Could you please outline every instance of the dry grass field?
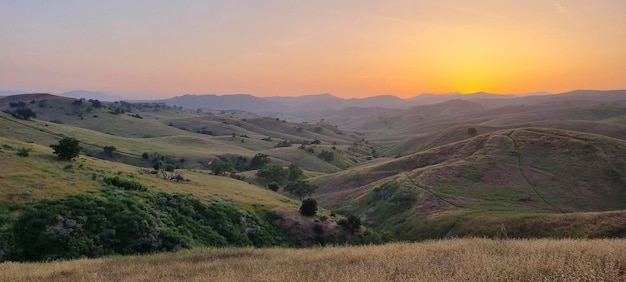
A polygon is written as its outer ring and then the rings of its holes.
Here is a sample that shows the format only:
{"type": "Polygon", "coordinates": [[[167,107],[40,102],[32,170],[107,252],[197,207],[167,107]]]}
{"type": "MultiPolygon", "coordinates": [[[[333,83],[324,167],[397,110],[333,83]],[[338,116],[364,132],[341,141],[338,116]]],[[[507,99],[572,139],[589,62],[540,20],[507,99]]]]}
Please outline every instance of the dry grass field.
{"type": "Polygon", "coordinates": [[[455,239],[417,243],[397,243],[379,246],[337,247],[302,249],[273,248],[269,249],[236,248],[226,249],[199,249],[146,256],[132,256],[39,263],[19,263],[11,262],[0,264],[0,281],[238,281],[626,281],[626,239],[585,240],[500,240],[478,239],[455,239]]]}

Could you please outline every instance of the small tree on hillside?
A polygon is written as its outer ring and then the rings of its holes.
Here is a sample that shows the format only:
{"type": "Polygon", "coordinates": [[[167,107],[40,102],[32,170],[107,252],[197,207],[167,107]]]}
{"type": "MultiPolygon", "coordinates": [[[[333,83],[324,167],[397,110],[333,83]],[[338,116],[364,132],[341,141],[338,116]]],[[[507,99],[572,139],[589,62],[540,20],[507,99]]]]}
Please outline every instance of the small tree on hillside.
{"type": "Polygon", "coordinates": [[[267,164],[271,162],[267,155],[261,153],[257,153],[251,160],[250,162],[249,169],[251,170],[260,169],[264,167],[267,164]]]}
{"type": "Polygon", "coordinates": [[[37,116],[37,114],[29,108],[23,107],[21,107],[15,110],[16,111],[11,112],[12,116],[19,119],[28,120],[31,118],[36,118],[37,116]]]}
{"type": "Polygon", "coordinates": [[[303,172],[297,164],[290,164],[288,168],[288,181],[295,181],[300,179],[304,177],[304,173],[303,172]]]}
{"type": "Polygon", "coordinates": [[[54,149],[54,154],[58,155],[58,158],[62,160],[70,160],[78,156],[82,148],[79,144],[78,140],[72,137],[67,137],[60,140],[58,144],[50,145],[51,148],[54,149]]]}
{"type": "Polygon", "coordinates": [[[265,179],[268,182],[272,182],[282,184],[280,183],[284,183],[287,177],[287,170],[281,166],[277,164],[268,163],[261,169],[257,171],[256,175],[261,178],[265,179]]]}
{"type": "Polygon", "coordinates": [[[100,108],[102,107],[102,103],[98,100],[96,99],[94,100],[89,100],[94,108],[100,108]]]}
{"type": "Polygon", "coordinates": [[[284,192],[285,191],[292,195],[298,196],[301,201],[303,197],[309,196],[313,194],[317,188],[318,187],[306,181],[302,180],[298,180],[298,181],[289,182],[284,188],[284,192]]]}
{"type": "Polygon", "coordinates": [[[317,207],[317,202],[316,200],[311,198],[306,198],[308,199],[303,200],[300,208],[300,213],[305,216],[314,216],[316,213],[318,208],[317,207]]]}
{"type": "Polygon", "coordinates": [[[349,215],[346,219],[342,219],[338,221],[338,224],[342,226],[352,233],[353,234],[357,231],[359,231],[361,226],[361,222],[359,218],[353,215],[349,215]]]}
{"type": "Polygon", "coordinates": [[[210,170],[216,175],[224,175],[233,171],[234,171],[234,167],[232,163],[228,160],[218,160],[220,159],[216,160],[211,163],[210,170]]]}

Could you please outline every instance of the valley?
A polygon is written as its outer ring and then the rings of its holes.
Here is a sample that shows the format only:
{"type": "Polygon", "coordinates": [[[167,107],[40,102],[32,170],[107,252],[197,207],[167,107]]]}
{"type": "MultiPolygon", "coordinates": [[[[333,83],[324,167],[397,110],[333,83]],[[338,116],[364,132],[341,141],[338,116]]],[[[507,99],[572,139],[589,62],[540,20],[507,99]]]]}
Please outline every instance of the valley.
{"type": "MultiPolygon", "coordinates": [[[[386,242],[475,237],[500,238],[624,238],[626,234],[626,91],[575,91],[570,93],[501,98],[478,94],[407,106],[385,95],[372,100],[390,107],[318,108],[312,111],[287,110],[271,114],[266,111],[308,105],[324,105],[319,99],[334,99],[325,95],[266,99],[257,112],[247,106],[236,108],[239,97],[214,96],[205,101],[202,96],[183,96],[171,101],[124,101],[108,102],[43,94],[19,94],[0,98],[0,140],[2,252],[3,260],[42,260],[178,250],[184,248],[239,246],[302,246],[345,244],[377,244],[386,242]],[[60,245],[35,255],[17,236],[24,224],[42,230],[37,240],[60,245]],[[49,146],[69,137],[78,140],[83,151],[71,161],[57,160],[49,146]],[[123,226],[114,219],[121,208],[134,224],[148,224],[122,236],[123,226]],[[320,206],[315,216],[302,216],[299,210],[303,197],[313,197],[320,206]],[[110,228],[102,231],[88,223],[97,219],[110,228]],[[102,212],[113,218],[83,211],[101,205],[102,212]],[[32,116],[17,115],[19,109],[31,109],[32,116]],[[262,174],[273,167],[279,173],[273,176],[262,174]],[[215,163],[229,165],[218,173],[215,163]],[[207,105],[195,109],[178,105],[207,105]],[[307,192],[296,192],[303,187],[315,187],[307,192]],[[225,220],[221,223],[196,224],[214,220],[225,220]],[[214,208],[223,209],[215,219],[214,208]],[[214,235],[201,237],[197,232],[214,235]]],[[[247,103],[254,96],[243,96],[242,106],[247,103]]]]}

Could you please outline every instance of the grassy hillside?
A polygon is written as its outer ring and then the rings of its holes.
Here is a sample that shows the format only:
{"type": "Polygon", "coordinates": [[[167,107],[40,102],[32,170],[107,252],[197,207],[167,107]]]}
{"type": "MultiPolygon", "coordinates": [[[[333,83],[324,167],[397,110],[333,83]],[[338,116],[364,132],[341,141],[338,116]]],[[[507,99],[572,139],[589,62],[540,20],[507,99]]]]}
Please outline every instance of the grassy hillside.
{"type": "Polygon", "coordinates": [[[608,136],[619,139],[626,140],[626,122],[620,122],[618,117],[605,120],[596,121],[578,120],[552,120],[540,121],[510,125],[502,127],[495,127],[478,124],[469,124],[451,127],[431,133],[420,134],[406,139],[390,147],[386,148],[382,153],[388,156],[393,156],[404,155],[436,147],[471,138],[478,134],[482,134],[509,128],[532,127],[550,128],[584,132],[608,136]],[[476,134],[469,133],[470,128],[475,128],[476,134]]]}
{"type": "Polygon", "coordinates": [[[622,139],[626,138],[626,124],[623,117],[626,113],[626,96],[610,95],[611,101],[603,100],[600,95],[595,101],[592,94],[584,99],[574,95],[555,95],[556,97],[528,97],[516,99],[493,99],[468,101],[453,100],[437,104],[421,106],[407,109],[353,108],[325,113],[326,120],[339,126],[342,130],[359,132],[362,137],[368,140],[387,156],[403,155],[429,148],[428,144],[442,145],[471,137],[463,133],[470,127],[480,128],[479,134],[499,129],[526,127],[542,127],[571,130],[600,134],[622,139]]]}
{"type": "Polygon", "coordinates": [[[254,152],[233,144],[224,143],[202,135],[186,132],[182,135],[147,138],[136,138],[117,136],[69,125],[52,123],[39,120],[22,120],[16,119],[4,113],[0,113],[0,123],[6,129],[0,132],[0,136],[37,144],[45,146],[55,143],[64,137],[70,136],[80,140],[86,154],[93,156],[100,156],[104,146],[114,146],[116,150],[116,160],[122,162],[150,167],[150,162],[142,160],[141,156],[144,152],[161,154],[170,158],[178,165],[182,167],[193,167],[202,168],[204,164],[214,156],[227,153],[236,155],[253,156],[254,152]],[[184,164],[179,161],[185,159],[184,164]]]}
{"type": "Polygon", "coordinates": [[[230,200],[243,207],[259,206],[269,208],[295,206],[296,204],[284,196],[245,182],[226,177],[212,175],[207,172],[191,170],[182,170],[176,171],[189,180],[179,183],[162,179],[161,174],[150,174],[150,170],[120,163],[83,156],[71,162],[58,161],[50,148],[34,144],[26,143],[5,138],[0,138],[0,167],[5,173],[1,176],[2,184],[0,199],[3,203],[16,203],[33,202],[44,199],[56,198],[88,191],[95,191],[102,187],[102,178],[107,177],[119,176],[137,180],[150,189],[155,191],[187,193],[195,195],[210,202],[210,196],[216,196],[220,198],[230,200]],[[28,157],[19,157],[16,152],[21,148],[32,149],[28,157]]]}
{"type": "Polygon", "coordinates": [[[170,254],[163,254],[147,256],[115,257],[43,263],[4,263],[0,265],[0,281],[29,281],[33,280],[62,281],[142,281],[163,280],[260,281],[623,281],[626,277],[626,240],[512,240],[456,239],[418,243],[399,243],[380,246],[346,247],[333,247],[309,249],[198,249],[170,254]]]}
{"type": "MultiPolygon", "coordinates": [[[[48,122],[65,124],[118,136],[136,138],[159,137],[184,134],[184,131],[171,127],[159,120],[158,114],[166,110],[154,112],[155,108],[143,108],[139,109],[132,107],[128,103],[122,104],[118,102],[101,102],[100,106],[94,106],[93,102],[78,99],[74,99],[47,94],[25,94],[12,96],[0,100],[0,109],[12,111],[10,104],[22,102],[37,114],[37,119],[48,122]],[[146,112],[150,114],[144,116],[146,112]]],[[[196,116],[190,113],[184,114],[180,111],[176,116],[196,116]]],[[[176,109],[169,108],[168,112],[176,112],[176,109]]],[[[164,116],[172,118],[169,114],[164,116]]]]}
{"type": "MultiPolygon", "coordinates": [[[[527,214],[542,216],[546,214],[595,211],[626,210],[626,184],[626,142],[605,136],[550,129],[526,128],[498,131],[477,136],[473,138],[376,164],[317,178],[315,182],[320,188],[317,195],[323,205],[359,215],[363,221],[382,230],[391,231],[405,239],[411,239],[473,234],[454,227],[472,219],[483,231],[499,227],[506,221],[508,225],[527,214]]],[[[621,226],[616,235],[607,229],[607,236],[623,236],[626,232],[621,226]]],[[[519,231],[512,236],[528,237],[533,235],[519,231]]]]}
{"type": "Polygon", "coordinates": [[[334,164],[325,163],[314,157],[294,158],[280,150],[270,150],[286,139],[297,146],[302,142],[312,142],[319,139],[322,144],[348,145],[356,140],[352,137],[348,136],[335,127],[325,123],[307,124],[298,124],[272,118],[262,118],[248,113],[237,111],[221,111],[197,112],[155,103],[100,102],[66,98],[47,94],[24,94],[0,99],[0,109],[12,112],[21,107],[33,109],[37,116],[31,120],[20,120],[7,113],[0,113],[0,123],[6,128],[0,136],[45,145],[51,144],[66,136],[73,136],[82,142],[86,154],[102,158],[106,157],[102,151],[104,146],[113,146],[117,149],[113,157],[109,156],[108,159],[130,164],[151,167],[151,161],[140,158],[144,154],[165,156],[173,167],[206,169],[209,162],[217,157],[233,157],[240,156],[249,159],[258,152],[263,152],[277,159],[296,163],[309,170],[320,172],[331,172],[365,161],[365,156],[356,152],[350,153],[350,159],[345,161],[338,158],[334,164]]]}

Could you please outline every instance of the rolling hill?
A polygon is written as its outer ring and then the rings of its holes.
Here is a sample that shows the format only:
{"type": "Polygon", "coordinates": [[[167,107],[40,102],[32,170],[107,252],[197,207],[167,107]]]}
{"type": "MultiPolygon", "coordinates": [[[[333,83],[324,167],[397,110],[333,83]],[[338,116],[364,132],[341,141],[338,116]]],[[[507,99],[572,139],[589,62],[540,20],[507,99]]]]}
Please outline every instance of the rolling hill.
{"type": "MultiPolygon", "coordinates": [[[[626,209],[626,141],[598,135],[562,130],[538,128],[518,128],[487,133],[469,139],[434,148],[372,165],[317,178],[315,182],[320,188],[317,195],[322,205],[343,211],[358,214],[363,221],[382,230],[390,231],[405,239],[412,239],[467,235],[464,231],[469,223],[486,233],[492,232],[503,224],[509,231],[527,216],[534,218],[555,214],[582,212],[596,212],[626,209]]],[[[529,236],[529,233],[520,232],[511,236],[529,236]]],[[[618,233],[626,232],[623,225],[618,233]]]]}
{"type": "MultiPolygon", "coordinates": [[[[355,140],[329,124],[321,123],[292,123],[272,118],[265,118],[243,112],[198,112],[160,104],[149,103],[103,102],[101,106],[94,108],[94,102],[90,101],[60,97],[48,94],[23,94],[0,99],[0,110],[11,111],[15,109],[11,104],[21,103],[35,112],[38,118],[32,120],[22,120],[14,118],[6,113],[0,113],[0,118],[5,126],[0,136],[43,145],[49,145],[66,136],[73,136],[82,142],[86,154],[101,158],[104,146],[112,146],[116,147],[115,160],[134,165],[151,166],[150,161],[142,157],[143,153],[163,155],[168,158],[175,167],[186,168],[207,169],[206,164],[218,157],[244,157],[250,159],[258,152],[262,152],[286,163],[296,163],[308,170],[321,169],[321,172],[330,172],[339,169],[329,164],[322,164],[315,155],[307,155],[302,158],[296,158],[297,154],[286,154],[276,146],[285,141],[297,148],[300,143],[318,140],[323,144],[348,145],[355,140]]],[[[366,159],[359,154],[351,154],[352,160],[345,162],[353,165],[366,159]]]]}

